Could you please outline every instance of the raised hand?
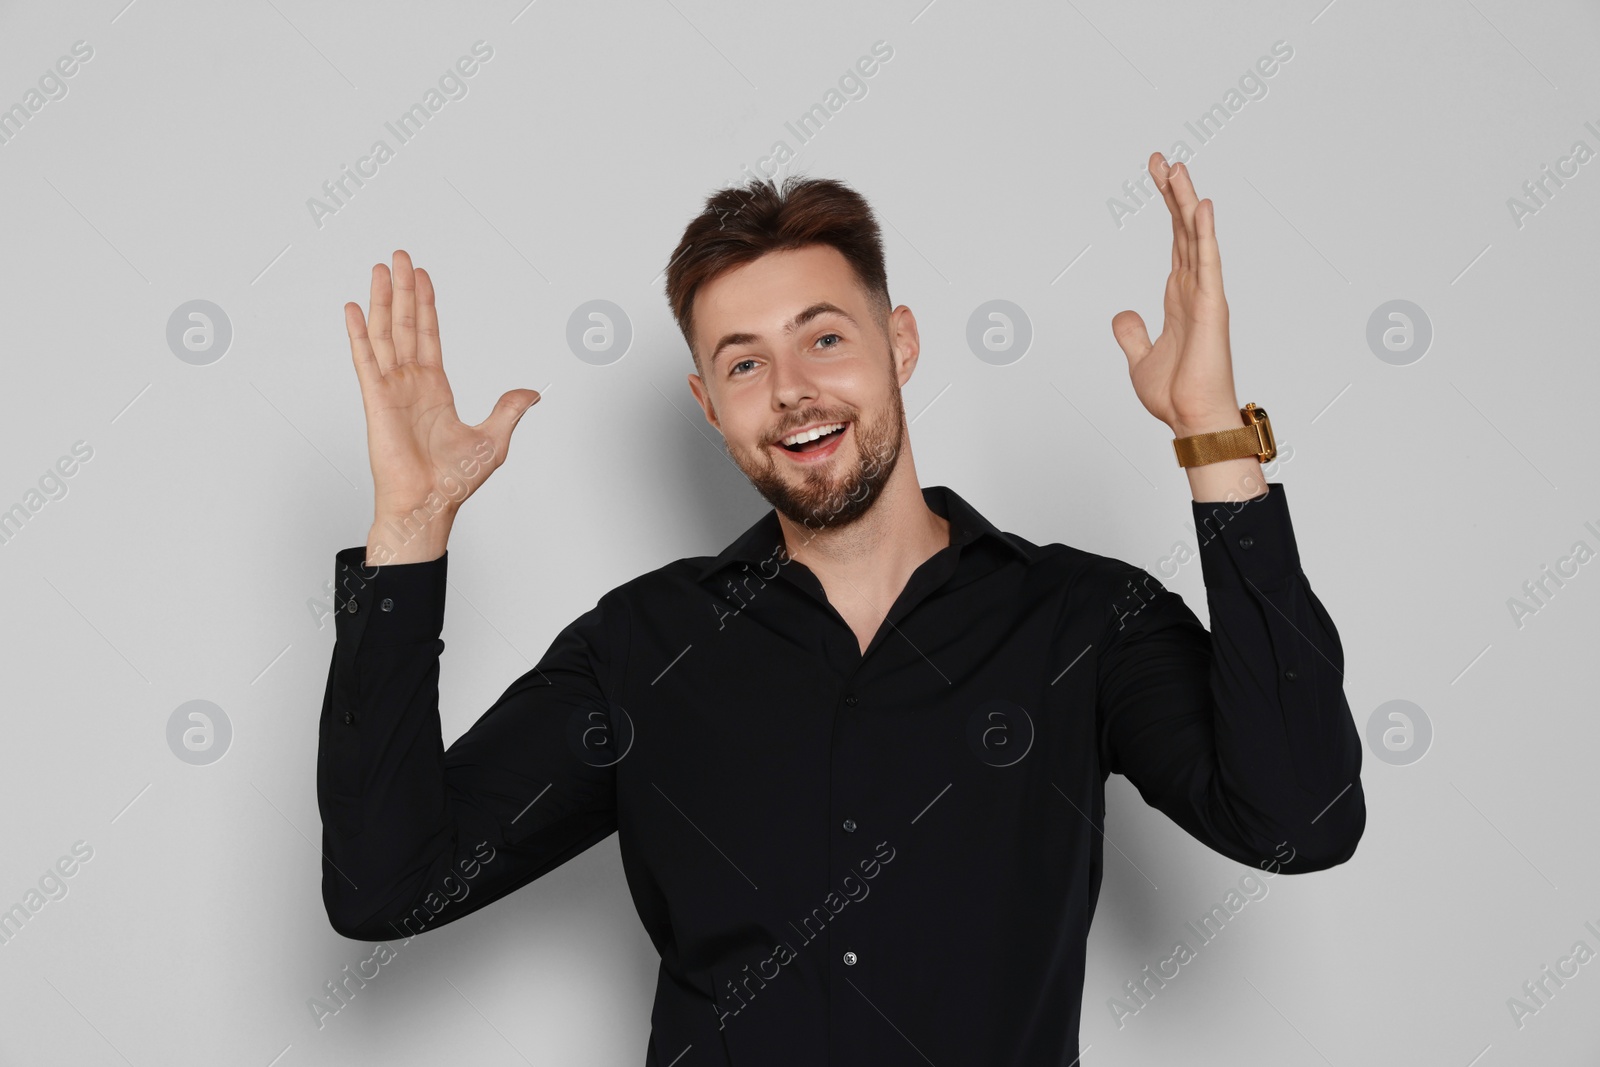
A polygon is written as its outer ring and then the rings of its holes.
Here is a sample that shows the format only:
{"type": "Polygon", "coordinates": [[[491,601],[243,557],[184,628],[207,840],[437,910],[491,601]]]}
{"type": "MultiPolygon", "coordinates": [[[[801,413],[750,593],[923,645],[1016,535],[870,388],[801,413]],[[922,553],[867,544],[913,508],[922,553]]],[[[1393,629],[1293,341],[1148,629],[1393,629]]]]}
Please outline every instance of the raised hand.
{"type": "Polygon", "coordinates": [[[1152,345],[1143,320],[1134,310],[1123,310],[1112,319],[1113,332],[1126,357],[1136,394],[1147,409],[1180,437],[1242,426],[1232,371],[1228,326],[1228,307],[1224,296],[1212,201],[1198,200],[1186,166],[1182,162],[1169,167],[1159,151],[1150,157],[1149,169],[1168,206],[1173,228],[1171,267],[1163,302],[1164,321],[1161,334],[1152,345]]]}
{"type": "Polygon", "coordinates": [[[414,268],[405,250],[394,252],[392,269],[376,263],[372,271],[369,311],[365,320],[357,302],[345,303],[345,320],[366,416],[369,454],[375,489],[374,523],[368,538],[367,564],[409,563],[436,559],[444,553],[456,510],[505,461],[513,426],[540,397],[534,389],[514,389],[502,395],[488,418],[475,426],[466,425],[457,417],[453,395],[443,369],[434,287],[426,271],[414,268]]]}

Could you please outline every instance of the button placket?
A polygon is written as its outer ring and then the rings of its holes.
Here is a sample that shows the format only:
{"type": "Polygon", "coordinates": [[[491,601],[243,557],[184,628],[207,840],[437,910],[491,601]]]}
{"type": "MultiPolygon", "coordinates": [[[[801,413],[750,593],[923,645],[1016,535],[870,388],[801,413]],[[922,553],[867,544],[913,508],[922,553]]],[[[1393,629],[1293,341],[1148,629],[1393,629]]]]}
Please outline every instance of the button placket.
{"type": "MultiPolygon", "coordinates": [[[[838,677],[834,709],[835,725],[829,810],[834,822],[828,847],[830,879],[834,886],[851,886],[860,880],[861,846],[869,845],[858,831],[874,822],[861,786],[871,776],[863,745],[870,723],[860,689],[872,680],[862,662],[838,677]]],[[[851,945],[868,932],[871,923],[863,924],[867,913],[859,909],[872,907],[871,903],[852,906],[835,915],[829,930],[836,962],[833,966],[853,967],[860,961],[861,944],[851,945]]],[[[855,995],[846,987],[839,995],[855,995]]]]}

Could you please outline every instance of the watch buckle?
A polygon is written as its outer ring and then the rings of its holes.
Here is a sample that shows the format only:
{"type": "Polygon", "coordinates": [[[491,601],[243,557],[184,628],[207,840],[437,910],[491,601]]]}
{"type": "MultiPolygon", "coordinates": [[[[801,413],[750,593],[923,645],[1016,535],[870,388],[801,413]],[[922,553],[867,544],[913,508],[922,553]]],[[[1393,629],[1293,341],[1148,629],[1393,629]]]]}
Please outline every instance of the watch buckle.
{"type": "Polygon", "coordinates": [[[1247,424],[1256,430],[1260,448],[1256,458],[1261,462],[1266,462],[1276,454],[1276,446],[1270,423],[1266,421],[1267,412],[1252,402],[1242,410],[1247,424]]]}

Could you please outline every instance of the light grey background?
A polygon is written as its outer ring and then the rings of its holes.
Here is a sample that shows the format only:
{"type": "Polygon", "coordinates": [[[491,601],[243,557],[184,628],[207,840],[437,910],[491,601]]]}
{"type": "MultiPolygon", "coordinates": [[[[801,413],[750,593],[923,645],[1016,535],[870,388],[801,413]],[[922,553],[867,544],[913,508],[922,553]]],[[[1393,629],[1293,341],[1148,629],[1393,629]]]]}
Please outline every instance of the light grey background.
{"type": "MultiPolygon", "coordinates": [[[[505,465],[454,526],[442,690],[445,742],[453,740],[604,590],[679,557],[715,552],[767,508],[727,459],[684,384],[691,363],[661,294],[665,260],[705,197],[787,141],[794,171],[846,180],[870,199],[884,223],[892,298],[918,313],[924,357],[904,395],[923,483],[952,485],[1003,528],[1156,567],[1178,542],[1194,543],[1187,486],[1164,429],[1136,401],[1109,319],[1131,306],[1158,332],[1171,229],[1159,202],[1114,223],[1108,203],[1156,151],[1186,140],[1199,193],[1216,201],[1239,393],[1273,415],[1304,568],[1341,632],[1356,726],[1391,699],[1414,702],[1433,726],[1425,758],[1397,766],[1366,752],[1367,832],[1353,861],[1307,878],[1277,877],[1150,1003],[1118,1027],[1106,1003],[1249,872],[1198,844],[1112,778],[1105,885],[1088,956],[1084,1064],[1594,1064],[1600,1056],[1600,962],[1589,962],[1520,1027],[1506,1002],[1600,927],[1600,858],[1594,848],[1600,562],[1587,562],[1519,626],[1508,602],[1581,541],[1600,549],[1593,407],[1600,381],[1593,320],[1600,161],[1589,161],[1520,226],[1507,201],[1580,142],[1600,151],[1600,13],[1591,2],[1262,3],[736,3],[731,0],[346,5],[108,0],[84,5],[9,5],[0,16],[0,106],[15,104],[80,40],[94,53],[0,150],[5,391],[0,507],[17,505],[79,440],[93,453],[0,549],[6,696],[0,908],[20,902],[78,840],[94,853],[0,950],[0,1060],[8,1064],[640,1063],[657,963],[627,895],[614,837],[494,907],[416,939],[322,1026],[307,1003],[373,949],[331,931],[320,901],[315,728],[334,635],[326,611],[336,549],[364,542],[372,506],[362,413],[340,310],[366,300],[369,267],[403,246],[437,278],[446,361],[463,419],[478,421],[506,388],[543,389],[505,465]],[[966,347],[972,310],[1000,298],[1024,309],[1034,337],[1024,358],[998,367],[966,347]],[[1435,335],[1421,360],[1393,366],[1367,345],[1368,316],[1397,298],[1422,307],[1435,335]],[[567,348],[568,316],[602,298],[626,311],[634,337],[622,358],[597,366],[567,348]],[[198,367],[168,347],[168,317],[192,299],[220,306],[234,334],[224,358],[198,367]],[[223,758],[196,766],[168,747],[173,711],[195,699],[215,703],[232,728],[223,758]],[[494,54],[408,145],[384,130],[480,39],[494,54]],[[786,128],[880,40],[894,53],[807,145],[786,128]],[[1206,145],[1185,130],[1281,40],[1294,54],[1206,145]],[[306,203],[382,137],[396,155],[319,227],[306,203]]],[[[1164,578],[1207,620],[1199,566],[1164,578]]]]}

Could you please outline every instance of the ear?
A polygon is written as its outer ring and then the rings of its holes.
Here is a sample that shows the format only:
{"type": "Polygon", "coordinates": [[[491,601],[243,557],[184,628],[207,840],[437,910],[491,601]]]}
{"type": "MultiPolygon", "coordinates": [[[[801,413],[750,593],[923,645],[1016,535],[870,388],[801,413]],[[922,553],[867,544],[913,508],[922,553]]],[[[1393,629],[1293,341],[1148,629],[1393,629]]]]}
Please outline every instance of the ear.
{"type": "Polygon", "coordinates": [[[696,400],[700,404],[708,422],[721,433],[720,426],[710,399],[709,392],[699,375],[690,373],[687,378],[692,392],[696,400]]]}
{"type": "Polygon", "coordinates": [[[920,352],[920,341],[917,323],[914,314],[908,306],[900,305],[891,314],[889,325],[892,353],[896,363],[895,372],[897,380],[902,387],[907,383],[915,370],[920,352]]]}

